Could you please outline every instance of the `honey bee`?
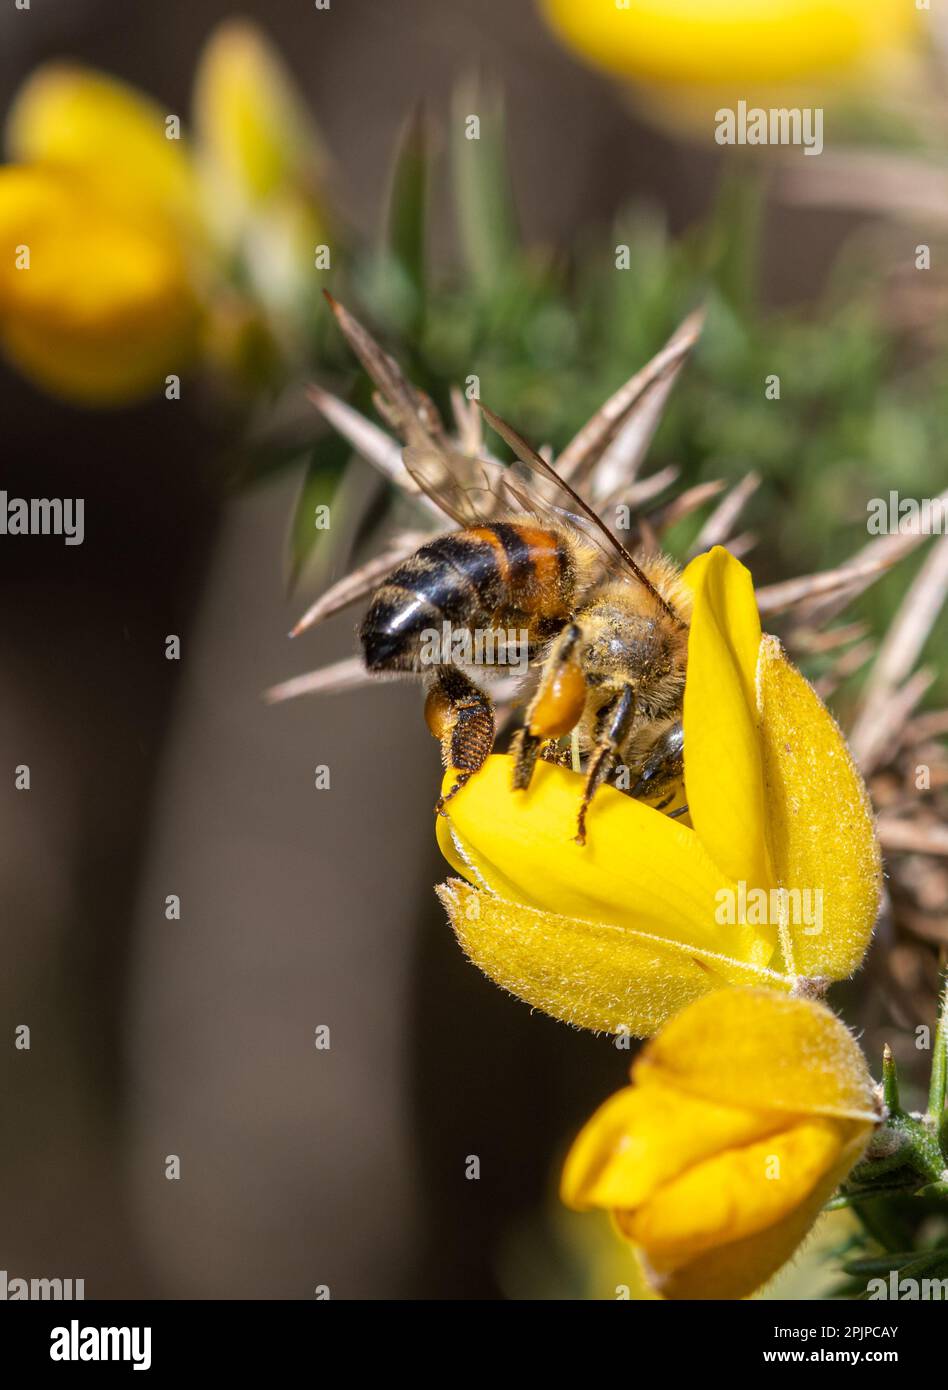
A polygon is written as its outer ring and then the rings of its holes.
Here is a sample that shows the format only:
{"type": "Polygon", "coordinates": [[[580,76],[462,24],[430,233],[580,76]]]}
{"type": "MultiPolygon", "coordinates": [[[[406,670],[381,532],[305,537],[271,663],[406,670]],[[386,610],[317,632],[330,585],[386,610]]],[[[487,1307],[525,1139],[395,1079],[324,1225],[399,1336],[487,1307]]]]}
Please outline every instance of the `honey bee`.
{"type": "Polygon", "coordinates": [[[495,746],[495,711],[490,695],[449,652],[433,663],[423,656],[430,634],[449,629],[466,634],[501,629],[523,633],[529,664],[540,676],[511,745],[514,790],[529,787],[538,756],[561,762],[558,740],[574,734],[585,757],[585,781],[578,810],[576,842],[585,844],[587,811],[597,788],[623,771],[627,790],[662,809],[670,804],[683,770],[682,714],[691,598],[673,561],[659,553],[633,556],[575,491],[516,432],[483,407],[483,413],[533,475],[545,480],[545,491],[531,489],[514,469],[483,461],[484,491],[460,488],[439,461],[406,449],[405,462],[419,486],[463,528],[429,541],[391,572],[373,596],[359,633],[368,671],[424,674],[427,684],[425,722],[441,744],[444,765],[457,773],[454,785],[438,802],[439,812],[481,767],[495,746]],[[549,497],[552,486],[567,505],[559,507],[549,497]]]}

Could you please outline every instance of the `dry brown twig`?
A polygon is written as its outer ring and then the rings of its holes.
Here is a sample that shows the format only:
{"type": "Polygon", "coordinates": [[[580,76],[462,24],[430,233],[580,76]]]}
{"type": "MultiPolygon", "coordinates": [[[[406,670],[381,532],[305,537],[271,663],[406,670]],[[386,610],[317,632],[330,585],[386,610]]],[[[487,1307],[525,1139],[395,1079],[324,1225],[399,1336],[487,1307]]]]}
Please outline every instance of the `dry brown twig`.
{"type": "Polygon", "coordinates": [[[912,710],[906,708],[902,692],[919,657],[948,595],[948,535],[933,546],[916,578],[910,587],[881,646],[863,694],[862,707],[850,733],[851,749],[865,771],[872,770],[895,729],[902,726],[893,722],[893,710],[904,711],[902,725],[912,710]]]}

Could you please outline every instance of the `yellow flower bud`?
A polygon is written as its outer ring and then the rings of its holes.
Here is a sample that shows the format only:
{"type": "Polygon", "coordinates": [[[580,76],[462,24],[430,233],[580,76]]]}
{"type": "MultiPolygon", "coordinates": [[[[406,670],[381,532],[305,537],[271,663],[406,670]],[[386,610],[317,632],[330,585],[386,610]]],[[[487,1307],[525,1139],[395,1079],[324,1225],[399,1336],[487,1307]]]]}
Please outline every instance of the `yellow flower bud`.
{"type": "Polygon", "coordinates": [[[670,1299],[742,1298],[762,1286],[792,1254],[833,1192],[863,1153],[879,1116],[872,1081],[861,1051],[843,1024],[822,1004],[755,989],[739,989],[705,997],[679,1013],[646,1047],[632,1068],[632,1084],[606,1101],[579,1134],[567,1157],[561,1181],[562,1200],[576,1209],[609,1209],[621,1234],[639,1247],[651,1286],[670,1299]]]}

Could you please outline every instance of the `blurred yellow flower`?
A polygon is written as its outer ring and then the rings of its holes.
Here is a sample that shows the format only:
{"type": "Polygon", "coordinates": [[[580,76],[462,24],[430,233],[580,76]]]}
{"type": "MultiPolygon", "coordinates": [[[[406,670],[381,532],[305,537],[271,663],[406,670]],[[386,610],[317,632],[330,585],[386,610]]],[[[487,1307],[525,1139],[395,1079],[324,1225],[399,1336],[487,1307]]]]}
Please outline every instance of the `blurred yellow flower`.
{"type": "Polygon", "coordinates": [[[246,211],[292,192],[308,191],[315,202],[324,170],[324,158],[316,130],[278,55],[264,43],[253,25],[237,19],[221,26],[206,49],[194,81],[194,115],[199,153],[213,195],[214,211],[220,212],[221,200],[225,205],[222,220],[224,235],[232,231],[246,211]]]}
{"type": "MultiPolygon", "coordinates": [[[[11,163],[0,169],[0,344],[21,370],[51,392],[88,405],[118,404],[155,389],[167,374],[179,374],[199,352],[219,357],[218,328],[231,340],[235,319],[245,323],[255,312],[225,285],[229,262],[241,238],[258,231],[246,209],[279,223],[293,198],[308,209],[315,194],[315,174],[302,172],[304,128],[288,83],[262,37],[248,25],[225,25],[210,38],[198,75],[200,133],[206,137],[196,156],[181,134],[179,118],[113,78],[65,62],[46,65],[33,74],[16,97],[6,120],[6,144],[11,163]],[[268,112],[267,123],[252,119],[248,84],[253,83],[268,112]]],[[[286,249],[281,239],[270,259],[279,264],[286,249]]],[[[305,227],[312,257],[313,219],[305,227]]]]}
{"type": "Polygon", "coordinates": [[[28,81],[13,105],[7,124],[7,147],[15,163],[0,170],[0,335],[6,352],[26,374],[54,393],[88,404],[118,403],[150,389],[167,374],[187,366],[197,331],[199,305],[193,252],[196,188],[188,155],[179,142],[165,139],[163,118],[157,108],[114,81],[69,65],[44,67],[28,81]]]}
{"type": "Polygon", "coordinates": [[[685,789],[690,825],[604,786],[592,801],[585,847],[573,840],[583,778],[562,767],[540,762],[527,792],[512,792],[510,758],[494,755],[453,800],[436,824],[441,851],[465,881],[451,880],[438,890],[464,952],[496,983],[563,1021],[595,1030],[648,1036],[676,1010],[721,985],[758,984],[786,993],[805,981],[848,977],[862,961],[878,911],[881,865],[869,800],[841,734],[828,712],[773,638],[762,636],[750,574],[728,551],[718,547],[689,564],[683,575],[694,596],[684,706],[685,789]]]}
{"type": "Polygon", "coordinates": [[[620,75],[669,83],[697,83],[711,79],[725,81],[777,81],[845,67],[902,39],[915,25],[914,7],[901,0],[752,0],[582,0],[541,0],[541,7],[553,28],[569,45],[596,64],[620,75]]]}
{"type": "Polygon", "coordinates": [[[0,340],[6,353],[24,373],[53,393],[88,404],[111,404],[147,391],[166,375],[187,366],[196,329],[198,309],[190,268],[178,238],[159,217],[138,220],[92,195],[88,183],[64,168],[26,165],[0,168],[0,340]]]}
{"type": "Polygon", "coordinates": [[[645,87],[653,103],[673,118],[706,120],[718,105],[743,99],[764,104],[784,91],[829,77],[832,89],[824,81],[821,102],[842,91],[844,79],[856,84],[890,68],[906,50],[919,22],[913,0],[745,0],[582,0],[540,0],[540,8],[554,32],[568,47],[597,68],[645,87]]]}
{"type": "Polygon", "coordinates": [[[267,309],[272,330],[291,351],[294,340],[306,332],[319,288],[311,273],[315,247],[327,239],[322,189],[327,162],[318,133],[283,61],[247,20],[232,20],[220,26],[206,48],[196,74],[193,100],[197,163],[203,187],[205,211],[219,248],[228,257],[240,256],[253,295],[267,309]]]}
{"type": "Polygon", "coordinates": [[[784,1264],[808,1232],[828,1199],[863,1153],[879,1117],[873,1084],[860,1049],[843,1024],[821,1004],[755,989],[738,989],[700,999],[677,1016],[648,1044],[632,1068],[633,1083],[602,1104],[575,1140],[564,1166],[560,1196],[574,1209],[604,1208],[612,1213],[620,1234],[638,1246],[650,1285],[668,1299],[742,1298],[754,1292],[784,1264]]]}

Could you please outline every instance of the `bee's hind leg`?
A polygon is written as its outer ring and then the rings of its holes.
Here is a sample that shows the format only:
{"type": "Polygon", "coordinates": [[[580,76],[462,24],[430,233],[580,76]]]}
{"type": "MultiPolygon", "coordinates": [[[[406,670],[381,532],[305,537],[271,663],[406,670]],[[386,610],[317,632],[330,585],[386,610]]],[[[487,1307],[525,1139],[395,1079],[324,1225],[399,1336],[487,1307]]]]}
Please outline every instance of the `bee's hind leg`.
{"type": "Polygon", "coordinates": [[[599,712],[596,725],[596,739],[586,772],[586,779],[577,819],[576,842],[581,845],[585,844],[586,834],[586,817],[589,806],[596,791],[609,775],[613,768],[620,748],[627,738],[632,725],[636,706],[635,689],[627,683],[599,712]]]}
{"type": "Polygon", "coordinates": [[[446,803],[456,795],[485,762],[493,747],[495,728],[493,704],[489,696],[465,673],[455,666],[438,667],[428,691],[425,706],[425,719],[431,733],[441,741],[443,765],[456,771],[456,780],[450,790],[438,799],[435,809],[441,815],[446,803]]]}

